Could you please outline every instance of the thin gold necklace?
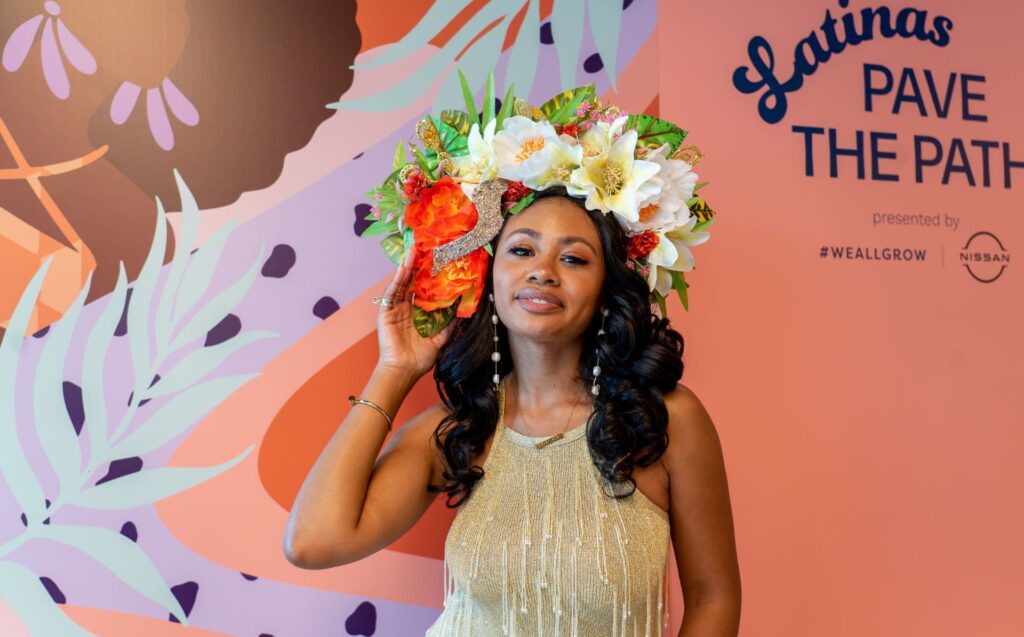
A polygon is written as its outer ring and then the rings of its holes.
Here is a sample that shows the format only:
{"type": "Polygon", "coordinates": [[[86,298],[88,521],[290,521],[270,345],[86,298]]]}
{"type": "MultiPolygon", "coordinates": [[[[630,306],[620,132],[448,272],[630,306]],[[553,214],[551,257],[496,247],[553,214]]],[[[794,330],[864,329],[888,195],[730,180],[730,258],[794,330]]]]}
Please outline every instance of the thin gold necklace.
{"type": "MultiPolygon", "coordinates": [[[[577,391],[577,398],[573,406],[570,411],[562,432],[533,444],[537,448],[543,448],[563,438],[565,434],[574,412],[580,400],[580,395],[577,391]]],[[[532,429],[532,425],[526,420],[523,409],[521,411],[521,403],[519,399],[518,386],[514,377],[511,378],[515,392],[517,408],[520,408],[520,415],[526,424],[532,429]]]]}

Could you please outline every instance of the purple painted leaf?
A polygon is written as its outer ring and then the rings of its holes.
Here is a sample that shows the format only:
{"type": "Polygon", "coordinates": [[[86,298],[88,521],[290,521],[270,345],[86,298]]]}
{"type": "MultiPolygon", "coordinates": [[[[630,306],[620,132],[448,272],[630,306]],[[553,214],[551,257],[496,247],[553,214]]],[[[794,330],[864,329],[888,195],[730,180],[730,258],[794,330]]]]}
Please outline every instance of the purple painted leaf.
{"type": "Polygon", "coordinates": [[[82,43],[75,37],[65,25],[62,20],[57,18],[57,32],[60,45],[68,60],[77,70],[86,75],[90,75],[96,72],[97,68],[97,64],[95,59],[82,43]]]}
{"type": "Polygon", "coordinates": [[[19,69],[27,56],[35,39],[39,26],[43,19],[43,15],[37,15],[23,23],[10,35],[5,45],[2,56],[2,64],[7,71],[13,72],[19,69]]]}
{"type": "Polygon", "coordinates": [[[154,139],[161,148],[170,151],[174,145],[174,136],[160,92],[158,88],[147,89],[147,114],[150,130],[154,139]]]}
{"type": "Polygon", "coordinates": [[[120,125],[124,123],[128,118],[133,110],[141,91],[141,87],[129,81],[124,81],[117,90],[111,103],[110,112],[111,119],[115,124],[120,125]]]}
{"type": "Polygon", "coordinates": [[[196,126],[199,122],[199,113],[195,107],[173,83],[169,78],[164,78],[162,85],[165,97],[172,113],[176,116],[178,120],[189,126],[196,126]]]}
{"type": "Polygon", "coordinates": [[[52,93],[61,100],[67,99],[70,93],[70,87],[68,77],[58,48],[52,20],[46,20],[43,30],[41,44],[41,54],[44,77],[52,93]]]}

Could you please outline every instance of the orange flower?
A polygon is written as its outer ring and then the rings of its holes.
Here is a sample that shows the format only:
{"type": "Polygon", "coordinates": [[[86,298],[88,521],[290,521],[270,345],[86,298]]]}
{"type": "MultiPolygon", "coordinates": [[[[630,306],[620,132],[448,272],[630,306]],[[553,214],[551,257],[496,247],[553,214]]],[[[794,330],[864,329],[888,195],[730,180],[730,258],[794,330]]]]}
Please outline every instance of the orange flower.
{"type": "Polygon", "coordinates": [[[461,297],[462,300],[456,311],[456,316],[464,318],[473,315],[481,298],[488,265],[489,256],[484,248],[479,248],[465,256],[449,263],[440,270],[436,276],[431,275],[433,264],[433,247],[422,249],[416,245],[417,254],[416,259],[417,270],[413,278],[414,303],[423,310],[430,311],[448,307],[461,297]]]}
{"type": "Polygon", "coordinates": [[[450,177],[446,176],[420,192],[418,199],[407,204],[405,212],[405,224],[413,229],[414,242],[421,248],[434,247],[448,242],[466,233],[476,225],[478,214],[475,206],[458,185],[450,177]]]}

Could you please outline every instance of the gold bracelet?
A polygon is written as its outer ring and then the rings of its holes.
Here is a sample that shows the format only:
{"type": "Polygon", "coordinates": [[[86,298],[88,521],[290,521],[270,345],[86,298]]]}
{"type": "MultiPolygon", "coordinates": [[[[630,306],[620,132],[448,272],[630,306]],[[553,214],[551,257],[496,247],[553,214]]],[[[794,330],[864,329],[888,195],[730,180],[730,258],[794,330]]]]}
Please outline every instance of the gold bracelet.
{"type": "Polygon", "coordinates": [[[392,428],[392,419],[385,410],[371,401],[355,397],[354,395],[350,395],[348,398],[350,405],[362,404],[371,407],[381,414],[386,419],[388,431],[390,432],[392,428]]]}

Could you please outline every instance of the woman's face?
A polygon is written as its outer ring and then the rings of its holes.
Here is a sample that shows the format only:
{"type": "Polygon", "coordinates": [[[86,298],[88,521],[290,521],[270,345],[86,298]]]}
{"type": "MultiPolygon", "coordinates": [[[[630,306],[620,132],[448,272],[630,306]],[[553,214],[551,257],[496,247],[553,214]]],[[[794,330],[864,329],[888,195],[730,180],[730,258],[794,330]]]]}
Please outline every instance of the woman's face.
{"type": "Polygon", "coordinates": [[[492,275],[497,315],[510,333],[539,341],[560,341],[577,339],[590,323],[598,305],[605,276],[605,264],[598,231],[586,213],[573,203],[562,197],[543,198],[507,220],[495,251],[492,275]]]}

